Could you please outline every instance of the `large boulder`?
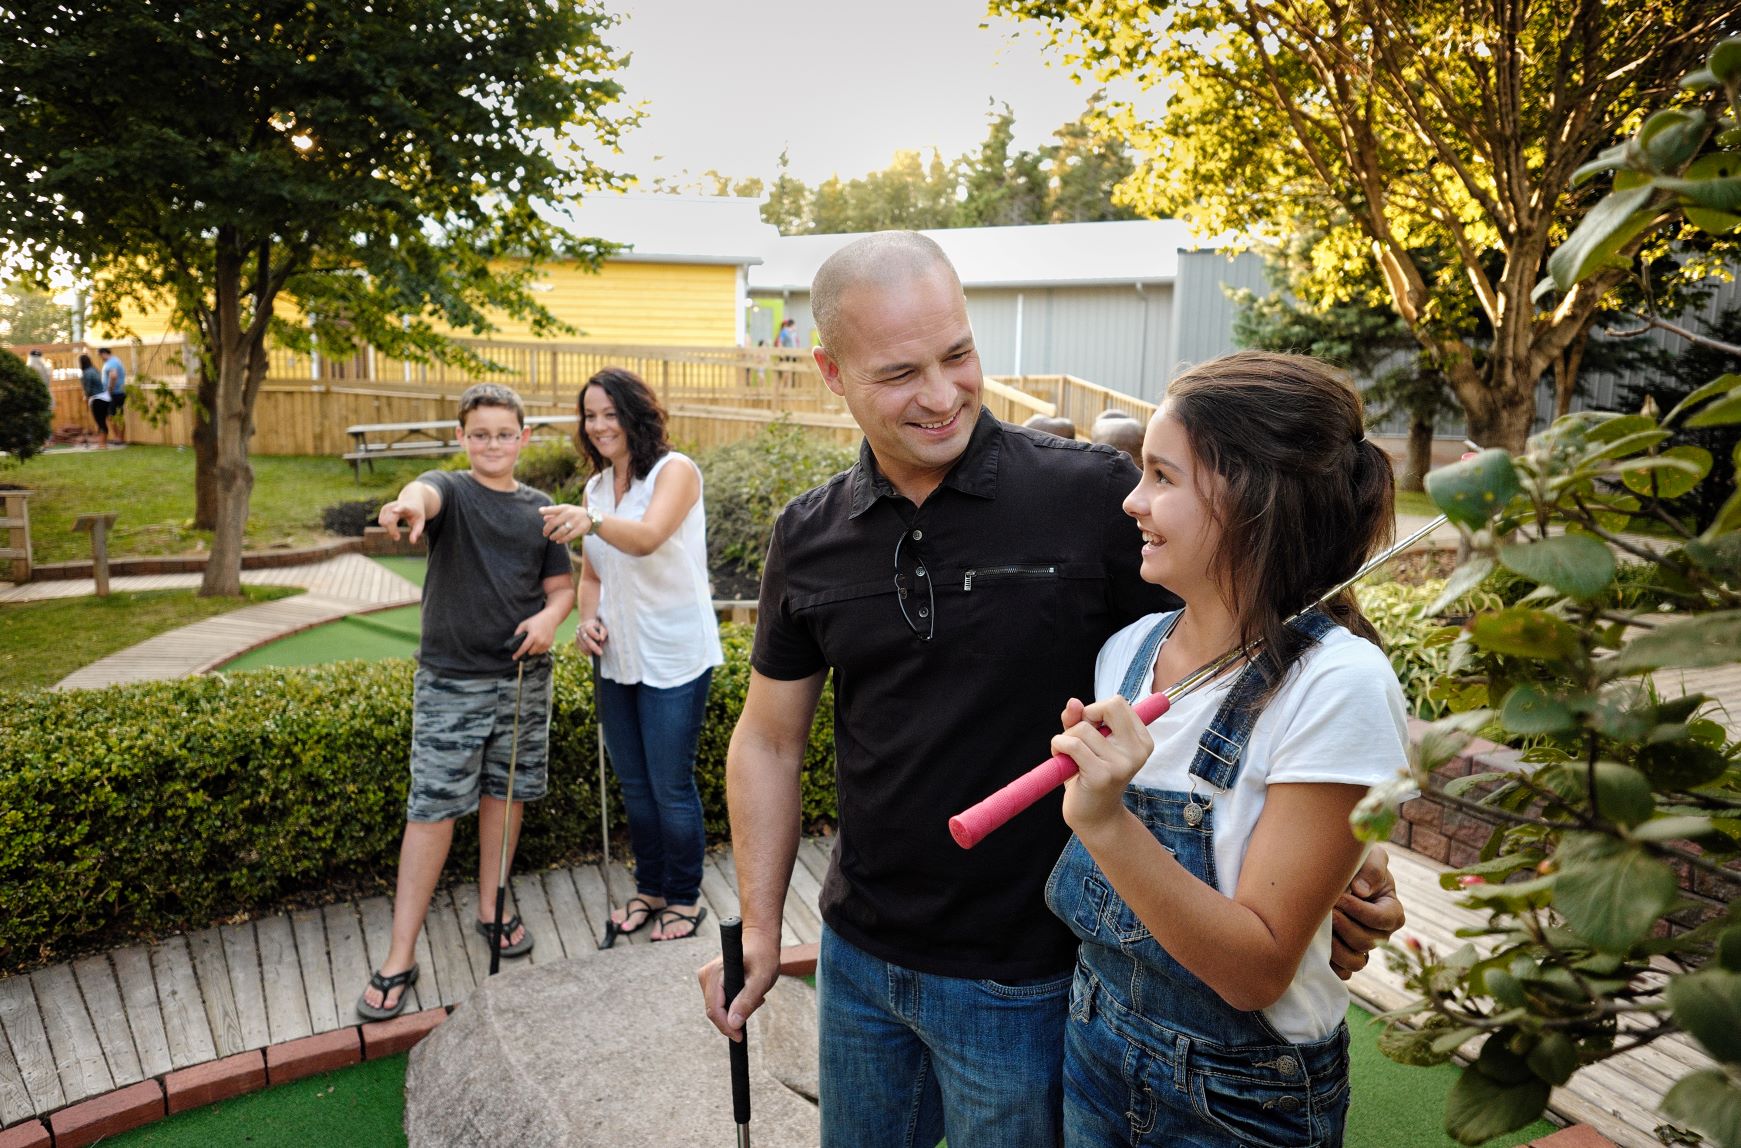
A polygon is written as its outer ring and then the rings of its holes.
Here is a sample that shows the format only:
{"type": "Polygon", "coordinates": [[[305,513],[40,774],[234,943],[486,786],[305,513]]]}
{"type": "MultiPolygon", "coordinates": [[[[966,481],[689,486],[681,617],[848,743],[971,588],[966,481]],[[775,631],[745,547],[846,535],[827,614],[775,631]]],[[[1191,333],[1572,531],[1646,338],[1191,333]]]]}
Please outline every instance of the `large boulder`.
{"type": "MultiPolygon", "coordinates": [[[[560,1148],[596,1144],[619,1148],[730,1144],[734,1135],[727,1042],[704,1018],[694,970],[710,954],[699,945],[673,943],[631,946],[543,966],[515,968],[487,981],[411,1053],[407,1078],[406,1129],[411,1147],[560,1148]]],[[[804,982],[786,979],[771,993],[766,1024],[759,1013],[751,1021],[752,1135],[757,1148],[810,1148],[820,1139],[814,1096],[815,994],[804,982]]]]}

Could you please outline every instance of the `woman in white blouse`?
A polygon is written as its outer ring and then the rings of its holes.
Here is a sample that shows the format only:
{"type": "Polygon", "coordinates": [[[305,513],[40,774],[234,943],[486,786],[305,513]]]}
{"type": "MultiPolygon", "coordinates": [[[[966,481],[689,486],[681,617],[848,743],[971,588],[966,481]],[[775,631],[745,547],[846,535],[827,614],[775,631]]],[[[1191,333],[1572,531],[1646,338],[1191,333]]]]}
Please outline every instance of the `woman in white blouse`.
{"type": "Polygon", "coordinates": [[[624,368],[604,368],[580,392],[578,444],[593,467],[582,504],[545,507],[546,535],[564,543],[581,542],[583,559],[577,644],[602,660],[598,698],[605,741],[627,805],[638,893],[612,915],[617,933],[632,933],[652,923],[655,942],[691,937],[706,914],[698,905],[705,841],[701,804],[694,780],[694,761],[713,668],[723,660],[706,567],[705,518],[700,471],[691,459],[672,450],[666,438],[666,416],[656,397],[639,377],[624,368]]]}

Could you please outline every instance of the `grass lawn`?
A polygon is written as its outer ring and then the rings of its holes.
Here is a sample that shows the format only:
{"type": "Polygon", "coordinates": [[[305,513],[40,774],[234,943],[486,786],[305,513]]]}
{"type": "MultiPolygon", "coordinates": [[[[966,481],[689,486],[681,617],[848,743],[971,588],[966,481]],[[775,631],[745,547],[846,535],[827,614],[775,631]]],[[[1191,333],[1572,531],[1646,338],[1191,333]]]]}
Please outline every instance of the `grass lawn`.
{"type": "MultiPolygon", "coordinates": [[[[194,509],[194,465],[192,449],[157,446],[131,446],[121,450],[41,454],[5,477],[34,491],[29,503],[34,561],[45,563],[90,558],[89,536],[73,533],[72,524],[78,514],[117,511],[121,514],[110,535],[110,553],[115,556],[177,554],[210,548],[210,532],[193,530],[190,525],[194,509]]],[[[336,457],[258,456],[251,459],[255,474],[245,542],[250,549],[308,545],[328,537],[321,525],[321,511],[333,503],[387,497],[440,460],[401,459],[378,462],[373,477],[365,467],[361,486],[354,482],[349,465],[336,457]]]]}
{"type": "Polygon", "coordinates": [[[0,605],[0,688],[47,687],[94,661],[163,632],[248,605],[302,593],[301,588],[243,586],[244,599],[198,598],[193,590],[114,592],[106,598],[86,597],[0,605]]]}
{"type": "Polygon", "coordinates": [[[1395,499],[1395,508],[1398,514],[1406,514],[1429,518],[1438,516],[1442,512],[1424,492],[1404,491],[1398,490],[1395,499]]]}

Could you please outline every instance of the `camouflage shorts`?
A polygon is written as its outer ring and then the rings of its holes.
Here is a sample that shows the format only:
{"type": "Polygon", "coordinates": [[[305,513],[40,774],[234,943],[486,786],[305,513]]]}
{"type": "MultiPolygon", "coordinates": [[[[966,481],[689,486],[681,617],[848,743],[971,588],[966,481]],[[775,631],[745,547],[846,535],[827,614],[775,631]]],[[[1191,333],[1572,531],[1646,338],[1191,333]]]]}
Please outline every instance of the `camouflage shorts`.
{"type": "MultiPolygon", "coordinates": [[[[497,798],[506,797],[517,689],[515,676],[484,679],[443,678],[421,668],[415,673],[410,789],[407,801],[407,820],[418,822],[447,821],[477,810],[481,791],[497,798]]],[[[548,735],[552,690],[552,661],[548,656],[527,659],[521,693],[518,758],[515,763],[514,800],[525,801],[541,798],[547,790],[548,735]]]]}

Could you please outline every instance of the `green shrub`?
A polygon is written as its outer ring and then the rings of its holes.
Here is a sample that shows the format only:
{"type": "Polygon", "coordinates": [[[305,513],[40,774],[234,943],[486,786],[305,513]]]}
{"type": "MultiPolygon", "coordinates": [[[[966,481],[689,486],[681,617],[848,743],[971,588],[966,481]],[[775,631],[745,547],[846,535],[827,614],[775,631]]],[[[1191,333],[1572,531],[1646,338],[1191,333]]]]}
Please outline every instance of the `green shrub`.
{"type": "Polygon", "coordinates": [[[27,460],[39,452],[52,433],[52,397],[40,378],[15,354],[0,349],[0,451],[19,461],[27,460]]]}
{"type": "Polygon", "coordinates": [[[714,449],[697,461],[704,473],[710,568],[736,566],[759,579],[776,517],[791,499],[852,465],[857,452],[812,437],[783,418],[764,427],[752,437],[714,449]]]}
{"type": "Polygon", "coordinates": [[[555,496],[578,487],[585,476],[586,464],[580,457],[571,439],[564,436],[532,443],[522,450],[515,467],[515,477],[519,481],[555,496]]]}
{"type": "MultiPolygon", "coordinates": [[[[265,910],[293,894],[390,875],[397,861],[408,779],[412,662],[393,660],[225,674],[88,691],[8,691],[0,705],[0,917],[0,970],[54,955],[69,946],[199,926],[238,912],[265,910]]],[[[549,794],[526,819],[517,866],[534,869],[598,850],[597,739],[589,661],[567,648],[556,658],[549,794]]],[[[710,840],[725,839],[724,756],[748,684],[749,628],[722,626],[726,663],[715,672],[696,768],[710,840]]],[[[806,754],[802,814],[806,825],[833,818],[832,695],[825,691],[806,754]]],[[[462,818],[449,861],[453,877],[472,875],[476,854],[476,818],[462,818]]],[[[610,804],[616,842],[626,842],[624,808],[612,778],[610,804]]]]}

